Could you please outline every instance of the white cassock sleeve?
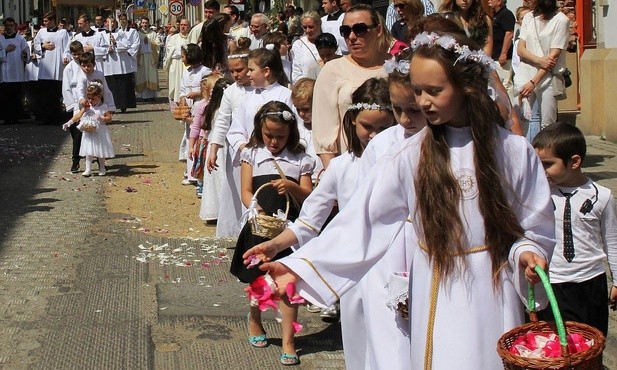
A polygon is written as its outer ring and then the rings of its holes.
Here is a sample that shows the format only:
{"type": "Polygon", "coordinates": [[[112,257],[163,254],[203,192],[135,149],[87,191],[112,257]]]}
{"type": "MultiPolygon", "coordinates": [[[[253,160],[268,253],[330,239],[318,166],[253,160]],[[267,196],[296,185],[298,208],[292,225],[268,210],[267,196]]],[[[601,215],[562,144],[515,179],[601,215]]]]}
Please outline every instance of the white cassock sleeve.
{"type": "MultiPolygon", "coordinates": [[[[527,143],[527,150],[517,168],[506,168],[506,174],[511,170],[513,188],[510,194],[513,209],[525,233],[524,237],[516,241],[511,248],[509,256],[509,262],[514,273],[513,280],[514,286],[523,303],[527,308],[528,284],[525,279],[524,270],[519,263],[521,254],[526,251],[531,251],[543,257],[550,262],[555,244],[555,226],[553,204],[551,200],[551,193],[544,169],[532,146],[527,143]]],[[[538,284],[535,289],[536,295],[536,308],[541,309],[547,305],[548,300],[544,289],[538,284]]],[[[514,155],[517,153],[505,151],[506,155],[514,155]]],[[[507,195],[508,189],[504,189],[507,195]]],[[[519,161],[510,160],[514,163],[519,161]]]]}
{"type": "Polygon", "coordinates": [[[232,114],[232,110],[233,104],[231,95],[232,91],[231,89],[226,89],[223,94],[219,109],[214,122],[211,133],[210,138],[211,143],[224,147],[225,145],[226,136],[229,130],[231,122],[232,114]]]}
{"type": "Polygon", "coordinates": [[[361,185],[344,209],[339,213],[322,233],[293,254],[278,261],[288,267],[302,278],[297,285],[299,294],[310,301],[327,306],[335,302],[343,294],[357,283],[385,253],[403,227],[409,214],[410,197],[414,197],[413,185],[409,186],[411,181],[401,181],[399,174],[409,177],[411,169],[402,161],[379,161],[374,171],[365,179],[361,181],[361,185]]]}
{"type": "MultiPolygon", "coordinates": [[[[302,205],[299,216],[288,228],[294,233],[298,241],[299,248],[301,247],[318,235],[325,222],[329,216],[334,206],[337,196],[336,190],[337,180],[336,172],[332,166],[329,166],[323,174],[318,185],[305,200],[302,205]]],[[[353,184],[348,185],[353,187],[353,184]]]]}
{"type": "Polygon", "coordinates": [[[99,36],[97,41],[95,45],[93,45],[94,49],[94,53],[96,57],[102,58],[106,58],[109,52],[109,48],[110,46],[108,40],[106,38],[103,33],[99,32],[96,34],[99,36]]]}
{"type": "Polygon", "coordinates": [[[239,166],[240,160],[240,146],[247,143],[250,137],[250,133],[247,129],[247,125],[253,126],[253,122],[246,122],[246,99],[243,99],[239,106],[233,110],[231,124],[226,137],[230,147],[228,149],[233,162],[234,167],[239,166]]]}

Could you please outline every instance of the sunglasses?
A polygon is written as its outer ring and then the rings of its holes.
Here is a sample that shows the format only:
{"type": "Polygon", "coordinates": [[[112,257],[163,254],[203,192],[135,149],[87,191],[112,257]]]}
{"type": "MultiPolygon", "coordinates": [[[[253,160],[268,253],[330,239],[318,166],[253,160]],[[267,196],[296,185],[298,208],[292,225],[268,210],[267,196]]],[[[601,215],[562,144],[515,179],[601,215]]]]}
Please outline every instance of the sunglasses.
{"type": "Polygon", "coordinates": [[[393,4],[394,8],[398,9],[403,10],[405,9],[406,5],[405,3],[400,3],[396,4],[397,3],[393,4]]]}
{"type": "Polygon", "coordinates": [[[361,37],[367,33],[371,29],[375,28],[377,25],[368,25],[364,23],[357,23],[352,26],[345,25],[339,26],[340,35],[346,39],[350,37],[352,31],[356,36],[361,37]]]}

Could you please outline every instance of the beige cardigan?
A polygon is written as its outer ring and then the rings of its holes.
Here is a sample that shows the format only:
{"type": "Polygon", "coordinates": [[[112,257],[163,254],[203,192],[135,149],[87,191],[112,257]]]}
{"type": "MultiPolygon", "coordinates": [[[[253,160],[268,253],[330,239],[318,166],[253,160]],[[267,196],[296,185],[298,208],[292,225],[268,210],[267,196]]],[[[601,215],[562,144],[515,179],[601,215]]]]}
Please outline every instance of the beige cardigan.
{"type": "Polygon", "coordinates": [[[347,147],[343,131],[342,121],[348,107],[351,103],[351,94],[366,80],[373,77],[388,77],[383,67],[368,69],[358,66],[347,56],[327,62],[322,69],[315,84],[312,113],[312,125],[315,149],[317,154],[331,153],[338,154],[346,151],[347,147]]]}

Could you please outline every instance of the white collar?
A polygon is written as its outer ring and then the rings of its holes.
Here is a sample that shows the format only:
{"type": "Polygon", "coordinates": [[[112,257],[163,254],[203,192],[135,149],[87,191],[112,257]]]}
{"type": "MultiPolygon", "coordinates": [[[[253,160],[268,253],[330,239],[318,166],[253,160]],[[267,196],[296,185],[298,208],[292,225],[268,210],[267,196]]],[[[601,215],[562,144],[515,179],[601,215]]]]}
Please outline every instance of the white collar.
{"type": "Polygon", "coordinates": [[[291,153],[286,147],[282,152],[275,156],[270,152],[268,150],[265,146],[261,145],[259,147],[253,148],[256,152],[255,157],[255,164],[261,164],[268,161],[273,161],[273,160],[286,162],[291,163],[291,159],[293,159],[297,154],[291,153]]]}

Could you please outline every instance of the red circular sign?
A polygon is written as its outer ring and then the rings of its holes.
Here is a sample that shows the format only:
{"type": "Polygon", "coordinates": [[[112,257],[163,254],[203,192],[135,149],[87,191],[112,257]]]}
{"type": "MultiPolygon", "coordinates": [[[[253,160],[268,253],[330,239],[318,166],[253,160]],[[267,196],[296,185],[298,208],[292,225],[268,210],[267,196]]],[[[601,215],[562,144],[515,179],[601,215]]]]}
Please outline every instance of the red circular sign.
{"type": "Polygon", "coordinates": [[[169,4],[169,11],[172,16],[179,16],[183,14],[184,12],[184,5],[182,2],[178,1],[171,1],[169,4]]]}

